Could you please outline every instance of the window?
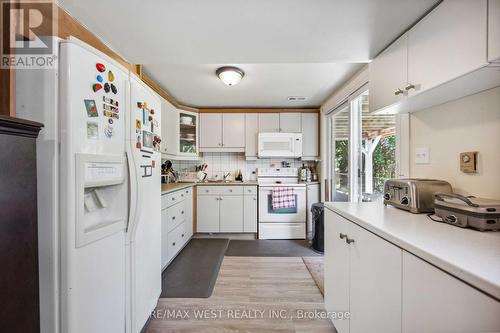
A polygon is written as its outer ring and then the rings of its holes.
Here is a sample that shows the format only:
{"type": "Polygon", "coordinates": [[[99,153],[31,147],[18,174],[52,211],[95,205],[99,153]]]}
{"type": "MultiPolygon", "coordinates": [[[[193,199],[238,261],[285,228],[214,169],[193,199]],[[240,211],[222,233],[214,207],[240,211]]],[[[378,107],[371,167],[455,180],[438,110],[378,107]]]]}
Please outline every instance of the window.
{"type": "Polygon", "coordinates": [[[396,115],[387,115],[369,114],[369,91],[362,88],[357,94],[353,94],[350,99],[328,115],[328,175],[327,183],[332,192],[327,191],[327,199],[332,201],[345,202],[372,201],[381,200],[383,196],[383,185],[385,180],[396,177],[396,115]]]}

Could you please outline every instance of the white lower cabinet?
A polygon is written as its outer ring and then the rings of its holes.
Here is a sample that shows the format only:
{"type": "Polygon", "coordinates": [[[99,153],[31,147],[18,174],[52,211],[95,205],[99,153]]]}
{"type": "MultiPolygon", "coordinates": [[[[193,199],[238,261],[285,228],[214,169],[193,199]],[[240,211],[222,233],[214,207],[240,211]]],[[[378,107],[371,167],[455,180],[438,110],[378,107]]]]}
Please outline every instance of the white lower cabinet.
{"type": "Polygon", "coordinates": [[[258,208],[257,193],[252,195],[244,195],[244,230],[242,230],[246,233],[257,233],[257,214],[258,208]]]}
{"type": "Polygon", "coordinates": [[[164,269],[172,260],[190,239],[193,233],[193,213],[192,209],[193,203],[193,195],[192,188],[188,188],[162,195],[162,210],[161,214],[162,222],[162,268],[164,269]]]}
{"type": "Polygon", "coordinates": [[[221,196],[219,201],[220,203],[220,232],[225,232],[229,233],[236,232],[243,232],[244,206],[244,201],[241,195],[235,196],[221,196]]]}
{"type": "Polygon", "coordinates": [[[499,302],[441,270],[431,265],[410,253],[403,251],[403,280],[402,289],[403,294],[402,315],[402,329],[404,333],[438,332],[442,333],[455,332],[500,332],[500,302],[499,302]]]}
{"type": "Polygon", "coordinates": [[[325,288],[325,306],[327,311],[350,313],[350,320],[331,320],[339,333],[379,332],[434,333],[500,332],[500,302],[434,266],[328,209],[325,209],[325,249],[324,266],[325,288]]]}
{"type": "Polygon", "coordinates": [[[219,200],[219,196],[207,195],[202,195],[198,194],[197,201],[197,232],[208,233],[215,232],[219,232],[219,219],[220,213],[219,200]]]}
{"type": "Polygon", "coordinates": [[[361,228],[327,209],[325,228],[326,235],[325,248],[325,306],[328,311],[350,312],[350,320],[332,320],[339,333],[350,332],[367,332],[375,330],[382,332],[400,332],[401,328],[401,262],[402,250],[379,237],[361,228]]]}
{"type": "Polygon", "coordinates": [[[201,186],[198,188],[197,203],[197,232],[206,233],[230,233],[257,232],[257,186],[219,186],[201,186]]]}

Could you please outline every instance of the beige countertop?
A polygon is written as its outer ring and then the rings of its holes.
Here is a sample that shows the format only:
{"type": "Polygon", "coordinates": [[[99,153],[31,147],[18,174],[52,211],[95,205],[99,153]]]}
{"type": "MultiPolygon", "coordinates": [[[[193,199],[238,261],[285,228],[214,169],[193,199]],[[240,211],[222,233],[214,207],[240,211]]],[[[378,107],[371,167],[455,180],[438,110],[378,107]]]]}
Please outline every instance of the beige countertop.
{"type": "Polygon", "coordinates": [[[244,182],[236,181],[233,181],[229,182],[206,182],[198,183],[195,185],[204,186],[246,186],[258,186],[258,183],[255,181],[242,181],[244,182]]]}
{"type": "Polygon", "coordinates": [[[205,182],[201,183],[187,182],[181,182],[175,183],[161,184],[161,191],[162,195],[186,188],[196,186],[256,186],[259,184],[255,181],[245,181],[243,182],[229,182],[225,183],[221,182],[205,182]]]}
{"type": "Polygon", "coordinates": [[[325,207],[407,251],[417,256],[496,298],[500,300],[500,232],[482,232],[470,229],[457,227],[442,223],[433,222],[424,214],[412,214],[405,211],[376,202],[366,203],[351,203],[337,202],[335,203],[325,203],[325,207]]]}
{"type": "Polygon", "coordinates": [[[161,184],[161,191],[162,195],[165,194],[166,194],[179,190],[186,188],[191,187],[196,185],[196,183],[169,183],[167,184],[161,184]]]}

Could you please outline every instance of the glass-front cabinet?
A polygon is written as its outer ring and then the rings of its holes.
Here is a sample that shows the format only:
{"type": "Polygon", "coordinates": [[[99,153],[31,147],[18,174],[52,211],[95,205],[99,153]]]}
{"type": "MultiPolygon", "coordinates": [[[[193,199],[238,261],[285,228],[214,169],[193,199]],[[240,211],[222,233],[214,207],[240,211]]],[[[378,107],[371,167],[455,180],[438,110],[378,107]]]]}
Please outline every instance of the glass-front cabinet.
{"type": "Polygon", "coordinates": [[[196,160],[199,158],[198,151],[199,129],[198,131],[198,113],[178,109],[167,101],[162,98],[162,134],[161,151],[164,158],[180,160],[196,160]]]}
{"type": "Polygon", "coordinates": [[[183,111],[179,111],[179,153],[186,154],[197,154],[197,142],[198,138],[197,131],[197,115],[192,113],[183,111]]]}

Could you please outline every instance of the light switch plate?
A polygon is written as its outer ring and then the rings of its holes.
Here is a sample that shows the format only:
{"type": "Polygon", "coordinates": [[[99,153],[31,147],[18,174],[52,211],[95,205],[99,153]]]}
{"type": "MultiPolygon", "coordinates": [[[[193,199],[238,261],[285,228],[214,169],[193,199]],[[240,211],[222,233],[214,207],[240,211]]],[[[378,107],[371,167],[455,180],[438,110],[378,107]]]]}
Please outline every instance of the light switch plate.
{"type": "Polygon", "coordinates": [[[422,165],[423,164],[429,164],[430,162],[430,151],[428,147],[423,147],[421,148],[416,148],[415,151],[415,163],[418,164],[422,165]]]}

